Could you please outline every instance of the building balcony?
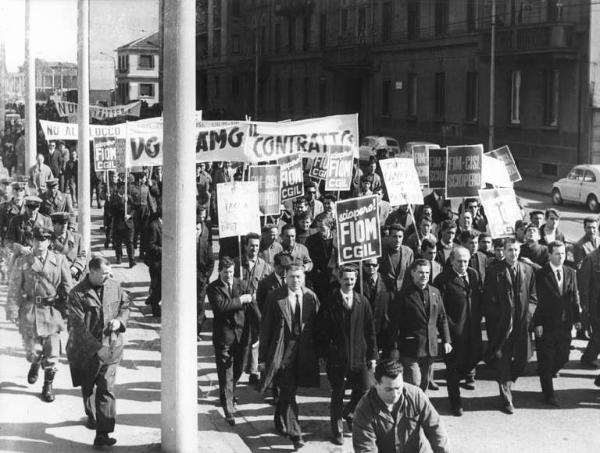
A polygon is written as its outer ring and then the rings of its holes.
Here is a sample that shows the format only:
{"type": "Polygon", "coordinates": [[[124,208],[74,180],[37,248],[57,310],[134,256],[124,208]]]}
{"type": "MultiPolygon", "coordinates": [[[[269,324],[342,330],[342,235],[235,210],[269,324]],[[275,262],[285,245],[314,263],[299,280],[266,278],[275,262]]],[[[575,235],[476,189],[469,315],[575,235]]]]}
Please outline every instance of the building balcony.
{"type": "MultiPolygon", "coordinates": [[[[495,48],[497,57],[508,56],[528,56],[550,54],[554,56],[575,57],[577,53],[577,49],[575,37],[575,24],[569,23],[542,23],[505,27],[497,27],[495,48]]],[[[491,45],[491,33],[487,32],[482,35],[480,51],[481,56],[489,58],[491,45]]]]}

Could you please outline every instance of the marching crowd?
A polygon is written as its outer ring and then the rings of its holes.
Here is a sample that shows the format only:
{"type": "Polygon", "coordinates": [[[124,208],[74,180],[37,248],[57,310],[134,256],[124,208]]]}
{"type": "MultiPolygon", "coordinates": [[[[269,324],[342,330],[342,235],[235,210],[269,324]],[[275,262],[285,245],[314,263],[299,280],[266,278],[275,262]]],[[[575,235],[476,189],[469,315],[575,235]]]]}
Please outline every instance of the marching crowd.
{"type": "MultiPolygon", "coordinates": [[[[213,313],[212,334],[221,402],[227,423],[236,425],[236,386],[243,373],[249,374],[249,384],[273,395],[275,428],[299,449],[303,444],[296,394],[298,387],[319,387],[321,369],[325,370],[331,388],[330,423],[333,443],[342,445],[345,426],[352,432],[354,451],[421,451],[423,431],[434,452],[449,452],[448,441],[438,413],[425,394],[438,388],[433,378],[433,361],[443,359],[452,414],[462,416],[461,388],[475,389],[477,366],[482,360],[495,370],[502,412],[514,413],[512,389],[536,349],[542,397],[549,406],[560,406],[552,385],[568,360],[573,328],[578,338],[589,341],[580,365],[595,368],[600,346],[600,240],[597,217],[584,219],[584,236],[576,244],[567,244],[560,230],[559,210],[534,211],[516,224],[514,237],[493,240],[478,198],[464,199],[456,213],[442,191],[433,190],[419,207],[390,207],[376,158],[363,171],[356,162],[350,191],[323,192],[321,184],[306,178],[303,196],[283,204],[280,216],[263,218],[262,231],[246,234],[239,248],[237,238],[220,238],[218,257],[213,251],[213,227],[219,223],[216,184],[245,178],[245,167],[223,162],[197,165],[196,231],[198,335],[201,339],[207,299],[213,313]],[[338,265],[335,206],[339,198],[378,196],[382,255],[350,265],[338,265]],[[344,405],[344,389],[351,388],[351,399],[344,405]],[[209,282],[218,258],[218,277],[209,282]]],[[[115,420],[114,391],[115,370],[121,357],[129,307],[127,295],[110,276],[110,262],[99,256],[88,262],[75,227],[77,221],[69,186],[45,163],[51,156],[40,155],[27,180],[12,181],[0,207],[0,232],[3,242],[3,275],[8,284],[7,318],[18,323],[30,365],[28,382],[36,382],[40,368],[44,370],[43,400],[50,402],[58,352],[58,331],[69,329],[67,351],[74,385],[81,385],[88,426],[96,430],[95,446],[111,446],[115,420]]],[[[104,193],[104,217],[105,247],[114,247],[117,265],[121,263],[124,243],[130,268],[136,265],[136,255],[148,265],[151,283],[147,302],[154,316],[161,316],[162,174],[158,169],[129,174],[126,179],[110,173],[104,193]]]]}

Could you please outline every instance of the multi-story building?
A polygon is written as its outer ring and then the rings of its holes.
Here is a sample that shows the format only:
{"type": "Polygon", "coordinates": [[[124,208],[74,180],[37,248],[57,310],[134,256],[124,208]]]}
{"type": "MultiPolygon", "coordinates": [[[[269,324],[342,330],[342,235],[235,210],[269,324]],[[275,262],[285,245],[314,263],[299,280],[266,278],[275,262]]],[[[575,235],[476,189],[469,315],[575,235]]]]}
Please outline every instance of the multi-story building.
{"type": "Polygon", "coordinates": [[[157,31],[149,36],[135,40],[118,48],[117,53],[118,66],[117,71],[117,104],[124,104],[138,100],[146,101],[149,106],[159,103],[159,64],[160,52],[159,35],[157,31]]]}
{"type": "MultiPolygon", "coordinates": [[[[394,136],[401,141],[422,140],[444,144],[484,143],[487,149],[490,126],[490,83],[492,0],[197,0],[197,104],[208,116],[213,112],[237,119],[248,113],[260,120],[297,119],[310,116],[358,112],[362,135],[377,133],[394,136]]],[[[591,0],[496,0],[496,23],[494,87],[494,146],[509,145],[523,173],[557,176],[578,162],[600,162],[600,95],[597,89],[600,40],[592,26],[600,15],[600,7],[591,0]]]]}

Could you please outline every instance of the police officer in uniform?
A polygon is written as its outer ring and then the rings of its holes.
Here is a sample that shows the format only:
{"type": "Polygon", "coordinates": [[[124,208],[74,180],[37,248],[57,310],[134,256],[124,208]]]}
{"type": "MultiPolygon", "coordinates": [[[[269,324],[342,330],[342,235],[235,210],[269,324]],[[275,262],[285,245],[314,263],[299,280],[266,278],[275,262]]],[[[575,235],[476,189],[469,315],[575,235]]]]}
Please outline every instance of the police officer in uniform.
{"type": "Polygon", "coordinates": [[[73,213],[72,201],[70,195],[60,192],[58,186],[59,182],[58,178],[51,178],[46,181],[47,190],[41,194],[42,206],[39,208],[41,213],[48,216],[55,212],[66,212],[73,213]]]}
{"type": "Polygon", "coordinates": [[[12,197],[9,201],[3,202],[0,206],[0,241],[2,245],[2,262],[1,267],[2,281],[6,284],[8,276],[8,267],[12,260],[12,253],[5,243],[5,237],[11,220],[22,212],[24,208],[25,188],[27,183],[19,182],[14,182],[11,184],[12,188],[12,197]]]}
{"type": "Polygon", "coordinates": [[[67,228],[71,215],[67,212],[56,212],[51,215],[54,231],[54,238],[52,239],[51,248],[56,252],[65,255],[69,263],[72,277],[74,281],[79,281],[86,266],[86,253],[82,243],[80,234],[67,228]]]}
{"type": "Polygon", "coordinates": [[[25,208],[23,212],[16,216],[10,221],[5,238],[5,243],[9,249],[13,252],[15,260],[19,256],[31,253],[31,241],[34,228],[43,228],[52,231],[52,224],[51,219],[38,212],[42,201],[38,196],[28,196],[24,198],[25,208]]]}
{"type": "Polygon", "coordinates": [[[44,383],[42,393],[42,399],[47,402],[51,402],[55,399],[52,388],[59,351],[59,332],[65,329],[63,316],[66,312],[66,297],[72,286],[72,280],[67,259],[62,255],[49,250],[52,235],[52,229],[37,227],[32,231],[33,245],[31,253],[17,258],[9,281],[7,301],[7,320],[18,323],[19,330],[22,336],[27,359],[31,364],[27,379],[30,384],[36,383],[41,366],[44,370],[44,383]]]}

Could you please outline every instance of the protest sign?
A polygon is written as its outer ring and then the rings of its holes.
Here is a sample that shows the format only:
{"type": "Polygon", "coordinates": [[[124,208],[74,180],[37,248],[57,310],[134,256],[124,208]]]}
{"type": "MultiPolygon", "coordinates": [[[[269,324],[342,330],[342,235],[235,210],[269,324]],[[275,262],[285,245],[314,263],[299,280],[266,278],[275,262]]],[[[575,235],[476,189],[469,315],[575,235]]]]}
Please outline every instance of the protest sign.
{"type": "Polygon", "coordinates": [[[513,237],[515,230],[515,222],[522,219],[521,210],[518,206],[514,190],[511,188],[499,188],[497,189],[486,189],[478,191],[479,196],[488,221],[488,225],[492,238],[513,237]]]}
{"type": "Polygon", "coordinates": [[[217,184],[217,201],[219,225],[219,237],[223,238],[235,236],[242,236],[251,232],[260,233],[260,219],[258,185],[258,181],[234,181],[236,182],[222,183],[217,184]]]}
{"type": "Polygon", "coordinates": [[[265,165],[263,166],[249,166],[249,181],[257,181],[259,193],[259,204],[261,215],[265,216],[270,215],[280,215],[281,196],[280,169],[280,165],[265,165]]]}
{"type": "Polygon", "coordinates": [[[247,124],[238,123],[231,125],[213,125],[196,129],[196,162],[201,162],[220,161],[225,160],[229,161],[252,162],[252,161],[245,151],[244,144],[249,128],[247,124]]]}
{"type": "Polygon", "coordinates": [[[379,162],[391,206],[397,206],[407,204],[423,204],[423,194],[413,160],[409,158],[393,158],[380,160],[379,162]]]}
{"type": "MultiPolygon", "coordinates": [[[[89,106],[89,115],[91,119],[103,120],[125,115],[129,116],[140,117],[141,101],[136,101],[129,104],[108,107],[93,105],[89,106]]],[[[76,103],[63,101],[55,101],[56,111],[60,117],[67,117],[76,116],[78,112],[78,104],[76,103]]]]}
{"type": "Polygon", "coordinates": [[[429,172],[428,185],[430,189],[445,189],[447,166],[447,152],[446,148],[429,148],[429,172]]]}
{"type": "MultiPolygon", "coordinates": [[[[78,125],[75,123],[68,123],[40,120],[39,120],[41,128],[47,141],[56,140],[78,140],[78,125]]],[[[99,137],[113,137],[126,138],[126,126],[125,122],[120,124],[112,125],[89,125],[89,134],[90,140],[99,137]]]]}
{"type": "Polygon", "coordinates": [[[309,157],[327,154],[335,150],[351,152],[358,159],[358,114],[350,114],[348,115],[337,115],[320,118],[313,118],[299,121],[281,122],[250,122],[251,127],[245,145],[247,154],[251,156],[252,162],[257,162],[274,160],[284,156],[302,153],[309,157]]]}
{"type": "Polygon", "coordinates": [[[330,191],[343,191],[350,190],[353,170],[353,157],[352,153],[331,153],[328,157],[327,167],[325,181],[325,190],[330,191]]]}
{"type": "Polygon", "coordinates": [[[522,180],[521,176],[516,165],[509,147],[505,145],[502,147],[485,153],[485,155],[492,157],[504,162],[512,182],[517,182],[522,180]]]}
{"type": "Polygon", "coordinates": [[[488,183],[495,187],[512,187],[513,185],[505,163],[498,159],[492,157],[484,153],[482,164],[482,179],[484,183],[488,183]]]}
{"type": "Polygon", "coordinates": [[[116,145],[117,139],[114,137],[96,137],[94,140],[94,165],[95,171],[114,171],[117,167],[117,156],[116,145]]]}
{"type": "Polygon", "coordinates": [[[368,196],[339,201],[335,204],[339,263],[343,264],[377,257],[381,256],[381,245],[380,226],[378,212],[378,196],[368,196]]]}
{"type": "Polygon", "coordinates": [[[482,187],[482,169],[483,145],[447,146],[447,152],[446,194],[446,198],[471,197],[476,197],[479,191],[482,187]]]}
{"type": "Polygon", "coordinates": [[[432,145],[422,144],[420,145],[412,145],[412,156],[414,163],[415,168],[417,172],[419,179],[421,185],[425,186],[429,186],[429,150],[432,148],[438,148],[438,145],[432,145]]]}
{"type": "Polygon", "coordinates": [[[325,179],[327,174],[328,162],[328,156],[319,156],[314,158],[311,168],[309,172],[309,177],[320,180],[325,179]]]}
{"type": "Polygon", "coordinates": [[[304,195],[302,159],[299,157],[287,157],[279,160],[281,177],[281,200],[282,202],[299,197],[304,195]]]}

